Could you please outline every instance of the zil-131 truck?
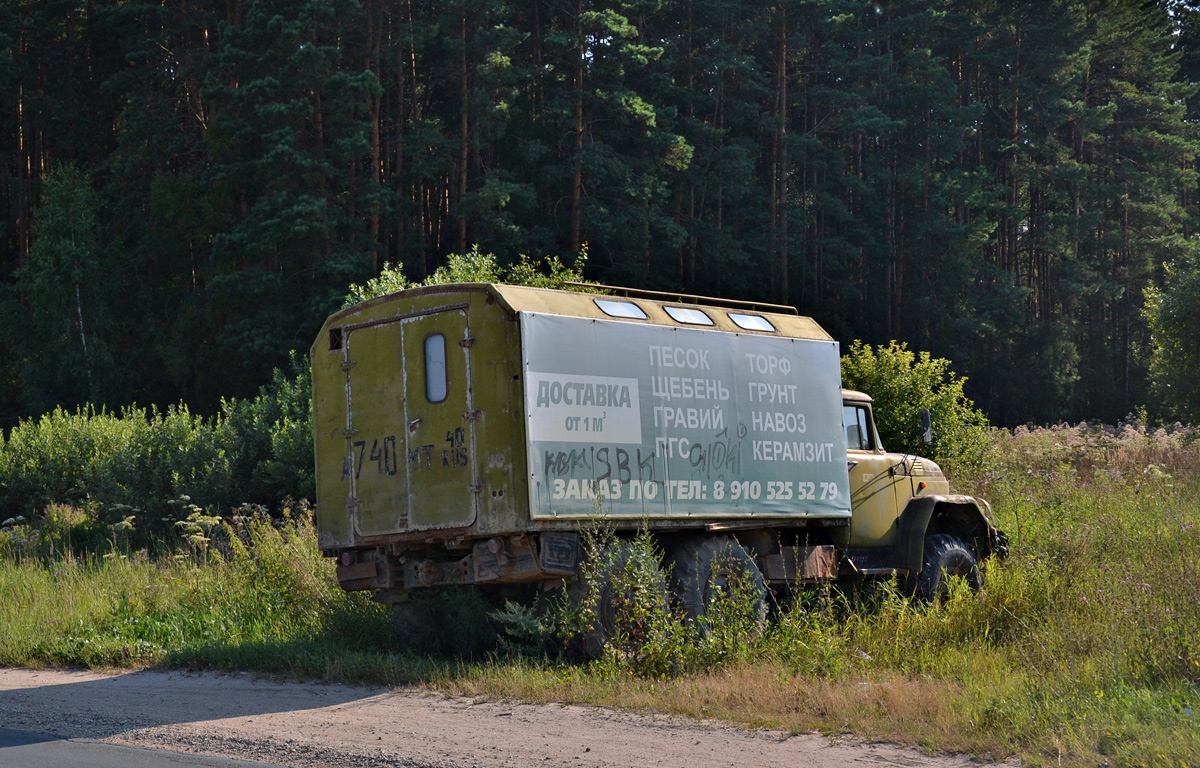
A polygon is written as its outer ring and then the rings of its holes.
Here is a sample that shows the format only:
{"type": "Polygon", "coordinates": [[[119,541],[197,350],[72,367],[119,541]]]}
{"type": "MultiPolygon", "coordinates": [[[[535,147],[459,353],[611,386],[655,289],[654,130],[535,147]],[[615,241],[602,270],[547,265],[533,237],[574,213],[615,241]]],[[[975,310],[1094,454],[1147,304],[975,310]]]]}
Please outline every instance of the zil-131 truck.
{"type": "Polygon", "coordinates": [[[684,612],[703,615],[713,582],[728,575],[718,558],[730,559],[770,589],[849,576],[894,574],[925,598],[937,595],[953,575],[980,586],[979,562],[1006,546],[985,500],[953,494],[941,469],[930,459],[885,451],[874,427],[871,397],[841,388],[839,344],[814,321],[789,308],[598,286],[556,290],[496,284],[447,284],[404,290],[355,305],[329,317],[311,350],[319,548],[337,561],[337,577],[344,590],[371,590],[376,600],[397,606],[400,620],[419,621],[403,609],[419,590],[468,585],[505,598],[561,585],[580,574],[580,528],[601,522],[623,537],[648,527],[672,572],[670,581],[684,612]]]}

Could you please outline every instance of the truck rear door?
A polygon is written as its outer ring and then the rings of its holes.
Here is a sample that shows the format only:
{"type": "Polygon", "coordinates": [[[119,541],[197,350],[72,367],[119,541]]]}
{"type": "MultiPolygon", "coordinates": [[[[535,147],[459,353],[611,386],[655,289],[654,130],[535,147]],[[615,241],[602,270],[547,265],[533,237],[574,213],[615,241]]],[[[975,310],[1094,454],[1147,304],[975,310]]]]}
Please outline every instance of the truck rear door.
{"type": "Polygon", "coordinates": [[[348,483],[348,501],[358,536],[366,537],[399,533],[404,531],[468,526],[475,521],[477,505],[469,326],[465,305],[351,327],[344,345],[347,369],[347,455],[342,476],[348,483]]]}

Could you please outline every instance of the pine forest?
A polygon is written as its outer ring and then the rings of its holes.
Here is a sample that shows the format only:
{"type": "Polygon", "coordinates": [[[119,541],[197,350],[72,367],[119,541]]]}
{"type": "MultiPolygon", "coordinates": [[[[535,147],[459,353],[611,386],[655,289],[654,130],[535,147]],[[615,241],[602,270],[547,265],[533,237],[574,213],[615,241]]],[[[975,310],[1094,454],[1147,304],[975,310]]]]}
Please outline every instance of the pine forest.
{"type": "Polygon", "coordinates": [[[398,263],[414,281],[475,247],[506,264],[555,254],[568,263],[584,254],[587,278],[610,284],[788,304],[813,317],[843,344],[896,341],[953,361],[975,403],[998,425],[1122,418],[1131,412],[1167,422],[1200,420],[1200,131],[1200,7],[1177,0],[529,0],[0,0],[0,354],[0,427],[57,407],[186,403],[201,414],[216,411],[224,398],[249,396],[308,347],[326,315],[341,306],[349,288],[398,263]]]}

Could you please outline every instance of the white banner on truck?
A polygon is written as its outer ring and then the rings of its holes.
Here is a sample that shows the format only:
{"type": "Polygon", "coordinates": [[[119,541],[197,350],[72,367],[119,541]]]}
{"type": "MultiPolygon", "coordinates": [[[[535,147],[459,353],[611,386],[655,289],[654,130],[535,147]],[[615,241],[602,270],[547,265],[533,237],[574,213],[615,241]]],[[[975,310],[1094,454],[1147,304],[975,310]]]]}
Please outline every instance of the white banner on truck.
{"type": "Polygon", "coordinates": [[[532,517],[595,517],[597,508],[613,516],[749,516],[845,518],[850,516],[846,440],[842,419],[839,358],[837,342],[521,312],[521,325],[531,513],[532,517]]]}
{"type": "Polygon", "coordinates": [[[642,443],[640,402],[637,379],[594,376],[542,373],[530,371],[525,378],[532,402],[528,418],[529,440],[537,442],[550,442],[638,444],[642,443]]]}

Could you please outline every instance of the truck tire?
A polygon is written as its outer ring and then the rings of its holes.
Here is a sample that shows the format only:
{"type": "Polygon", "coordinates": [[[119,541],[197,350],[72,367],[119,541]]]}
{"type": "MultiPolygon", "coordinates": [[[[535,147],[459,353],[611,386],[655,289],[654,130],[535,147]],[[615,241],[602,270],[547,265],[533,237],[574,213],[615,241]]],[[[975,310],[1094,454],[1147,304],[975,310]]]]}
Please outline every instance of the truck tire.
{"type": "Polygon", "coordinates": [[[646,556],[628,542],[617,542],[604,552],[596,563],[585,567],[594,569],[588,583],[578,578],[568,587],[568,595],[572,603],[588,617],[586,626],[568,643],[568,655],[587,660],[600,658],[607,644],[615,644],[620,651],[634,651],[646,642],[653,611],[660,610],[665,618],[668,607],[668,593],[666,581],[658,562],[637,562],[646,556]],[[649,576],[635,584],[629,582],[630,576],[636,573],[649,576]]]}
{"type": "Polygon", "coordinates": [[[489,618],[489,606],[486,595],[478,587],[432,587],[414,591],[406,602],[393,604],[392,609],[393,636],[399,648],[420,655],[437,654],[463,658],[477,658],[495,649],[498,642],[497,634],[489,618]]]}
{"type": "Polygon", "coordinates": [[[418,599],[411,599],[406,602],[394,604],[392,608],[392,616],[393,636],[400,649],[420,655],[438,652],[438,634],[432,610],[426,601],[418,599]]]}
{"type": "Polygon", "coordinates": [[[925,537],[923,565],[916,581],[916,595],[923,601],[933,601],[945,595],[951,578],[964,577],[973,590],[978,591],[982,586],[983,580],[976,556],[968,546],[956,536],[945,534],[932,534],[925,537]]]}
{"type": "Polygon", "coordinates": [[[767,614],[766,589],[764,578],[754,559],[735,538],[725,535],[701,535],[687,538],[678,543],[671,551],[667,561],[673,595],[684,617],[695,624],[703,637],[708,635],[711,626],[706,620],[715,599],[735,591],[750,601],[749,610],[757,633],[764,628],[767,614]]]}

